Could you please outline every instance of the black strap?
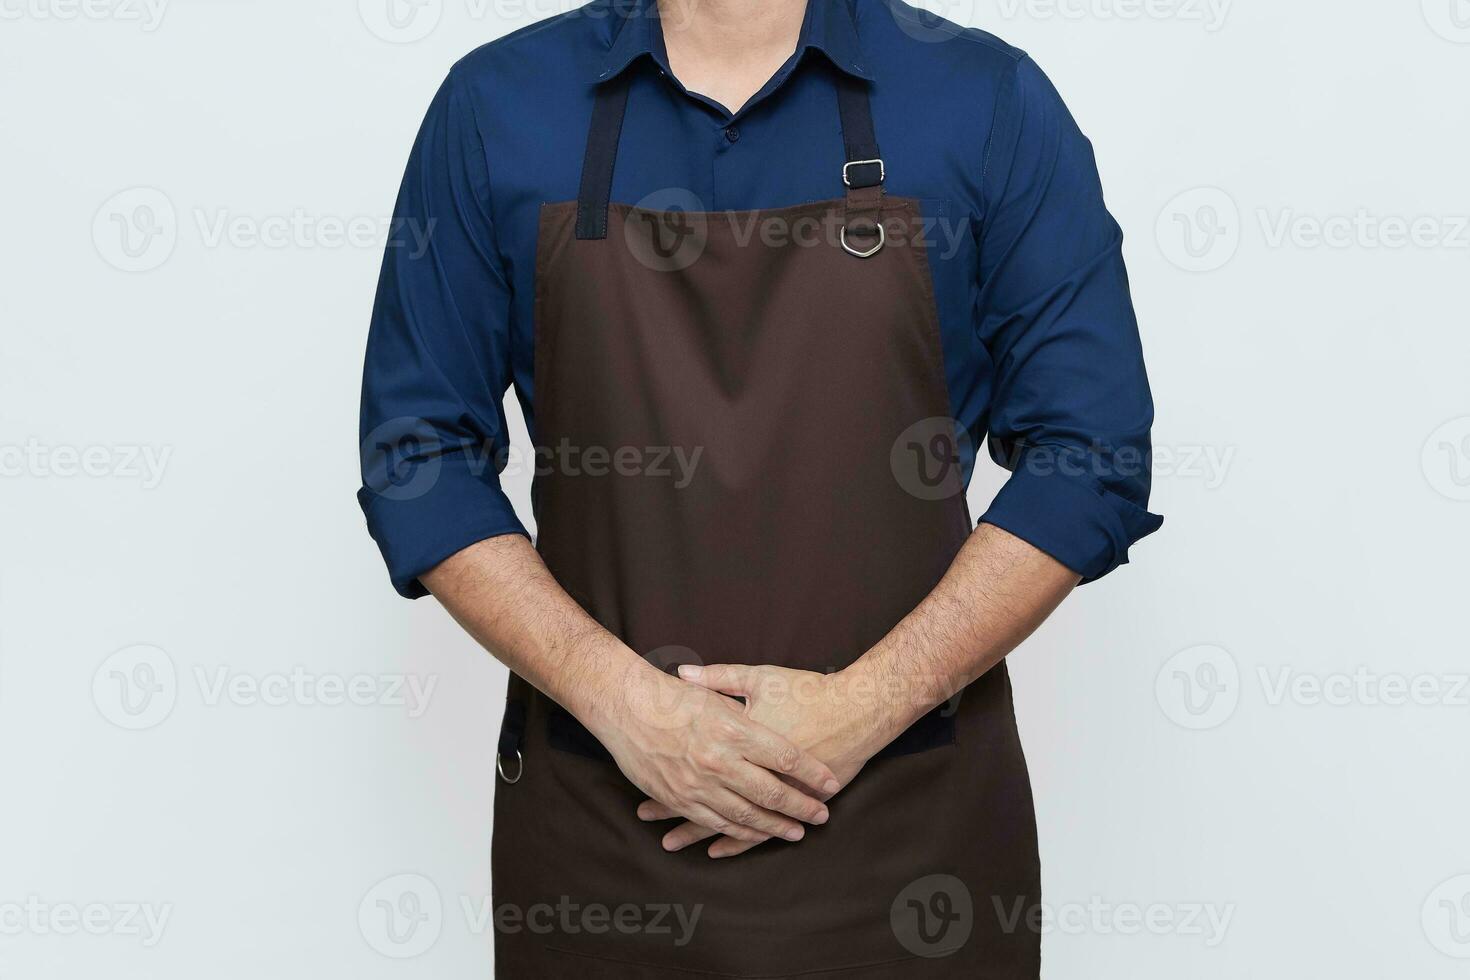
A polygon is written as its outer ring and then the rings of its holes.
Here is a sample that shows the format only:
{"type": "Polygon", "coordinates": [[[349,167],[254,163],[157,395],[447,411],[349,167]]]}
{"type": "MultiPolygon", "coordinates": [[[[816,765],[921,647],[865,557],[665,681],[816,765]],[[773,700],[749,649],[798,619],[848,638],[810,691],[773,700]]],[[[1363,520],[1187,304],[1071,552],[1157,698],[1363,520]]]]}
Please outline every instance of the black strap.
{"type": "Polygon", "coordinates": [[[837,81],[837,95],[839,116],[844,139],[846,166],[844,176],[849,187],[855,189],[876,186],[883,182],[883,169],[880,161],[881,155],[875,133],[867,85],[863,80],[841,73],[837,81]]]}
{"type": "Polygon", "coordinates": [[[601,85],[597,90],[587,141],[578,199],[576,234],[577,239],[605,239],[607,229],[607,213],[615,162],[626,108],[631,71],[624,71],[620,76],[601,85]]]}
{"type": "Polygon", "coordinates": [[[497,749],[499,755],[506,758],[513,758],[524,745],[526,725],[526,703],[519,699],[509,699],[506,704],[497,749]]]}
{"type": "Polygon", "coordinates": [[[846,161],[841,175],[846,186],[844,222],[841,237],[843,248],[858,258],[870,258],[883,248],[886,238],[882,222],[884,195],[885,166],[876,139],[867,87],[861,80],[842,74],[837,81],[838,108],[843,133],[846,161]]]}
{"type": "MultiPolygon", "coordinates": [[[[607,231],[607,215],[614,170],[633,72],[631,68],[598,87],[588,134],[578,198],[576,233],[578,239],[605,239],[607,231]]],[[[844,179],[849,191],[881,186],[884,174],[873,123],[867,86],[863,80],[839,73],[836,84],[839,114],[845,149],[844,179]]]]}
{"type": "MultiPolygon", "coordinates": [[[[931,710],[873,757],[877,760],[920,754],[955,742],[956,716],[962,695],[956,695],[953,699],[931,710]]],[[[554,750],[615,764],[615,760],[601,742],[572,715],[553,702],[550,706],[547,717],[548,744],[554,750]]],[[[967,690],[963,696],[972,696],[967,690]]]]}

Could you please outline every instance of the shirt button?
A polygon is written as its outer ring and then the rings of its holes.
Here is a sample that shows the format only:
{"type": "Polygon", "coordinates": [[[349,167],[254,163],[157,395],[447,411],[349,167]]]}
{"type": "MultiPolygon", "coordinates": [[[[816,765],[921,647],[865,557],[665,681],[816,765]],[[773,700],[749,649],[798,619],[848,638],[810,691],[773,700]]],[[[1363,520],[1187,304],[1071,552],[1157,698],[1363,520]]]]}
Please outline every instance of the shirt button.
{"type": "Polygon", "coordinates": [[[733,143],[739,142],[740,134],[737,128],[732,126],[724,130],[724,135],[728,142],[733,143]]]}

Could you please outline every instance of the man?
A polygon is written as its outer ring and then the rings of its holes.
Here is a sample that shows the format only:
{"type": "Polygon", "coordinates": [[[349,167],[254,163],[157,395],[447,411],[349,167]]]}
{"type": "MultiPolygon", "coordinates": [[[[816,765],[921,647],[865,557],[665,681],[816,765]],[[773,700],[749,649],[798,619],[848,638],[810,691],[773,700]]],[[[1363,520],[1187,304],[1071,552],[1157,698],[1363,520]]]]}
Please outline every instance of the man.
{"type": "Polygon", "coordinates": [[[427,114],[397,202],[398,219],[432,231],[426,253],[388,250],[368,346],[363,402],[364,510],[400,593],[431,594],[512,673],[500,744],[492,862],[498,972],[504,977],[1037,977],[1040,938],[1027,924],[1040,892],[1033,809],[1003,659],[1080,582],[1107,574],[1161,521],[1146,511],[1151,403],[1115,225],[1104,207],[1090,148],[1042,72],[1021,51],[882,0],[601,0],[478,49],[454,67],[427,114]],[[534,548],[498,484],[507,448],[502,396],[513,383],[537,447],[534,548]],[[1012,476],[976,526],[962,493],[984,437],[1012,476]]]}

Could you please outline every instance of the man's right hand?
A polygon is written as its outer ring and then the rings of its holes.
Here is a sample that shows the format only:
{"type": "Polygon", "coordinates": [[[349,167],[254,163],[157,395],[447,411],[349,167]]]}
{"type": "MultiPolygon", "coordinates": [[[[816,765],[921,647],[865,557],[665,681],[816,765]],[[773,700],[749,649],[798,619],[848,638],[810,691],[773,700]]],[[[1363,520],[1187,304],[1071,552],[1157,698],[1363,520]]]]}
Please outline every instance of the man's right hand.
{"type": "Polygon", "coordinates": [[[738,840],[801,839],[803,822],[818,824],[828,819],[823,801],[839,789],[832,770],[784,738],[746,717],[739,702],[658,671],[595,621],[560,587],[528,540],[517,533],[483,540],[453,555],[422,576],[423,583],[470,634],[512,670],[574,714],[609,750],[624,774],[648,796],[687,819],[738,840]]]}
{"type": "Polygon", "coordinates": [[[587,726],[613,756],[625,776],[649,796],[685,818],[739,840],[757,842],[773,837],[795,842],[805,836],[802,823],[823,824],[829,818],[825,803],[841,786],[828,766],[780,735],[747,717],[739,702],[650,668],[628,672],[616,681],[621,690],[610,693],[613,707],[587,726]]]}

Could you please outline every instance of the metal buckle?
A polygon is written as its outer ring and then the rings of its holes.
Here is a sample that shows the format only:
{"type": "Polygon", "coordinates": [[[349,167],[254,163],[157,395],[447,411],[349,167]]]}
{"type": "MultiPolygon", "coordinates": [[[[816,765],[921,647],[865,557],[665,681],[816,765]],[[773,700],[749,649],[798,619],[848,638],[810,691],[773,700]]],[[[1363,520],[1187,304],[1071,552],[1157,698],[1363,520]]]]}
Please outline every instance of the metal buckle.
{"type": "Polygon", "coordinates": [[[842,178],[845,186],[852,187],[849,174],[849,169],[855,166],[877,164],[879,168],[879,176],[878,183],[881,184],[886,180],[886,169],[882,158],[874,159],[849,161],[844,164],[842,171],[842,178]]]}
{"type": "Polygon", "coordinates": [[[844,224],[840,232],[840,241],[843,248],[850,254],[861,259],[865,259],[873,256],[884,247],[886,240],[886,234],[884,226],[881,220],[876,223],[877,231],[877,242],[872,248],[865,251],[856,249],[847,242],[847,229],[844,224]]]}
{"type": "Polygon", "coordinates": [[[515,784],[521,780],[524,770],[524,763],[522,755],[518,748],[516,754],[517,769],[513,779],[507,774],[503,762],[503,756],[497,754],[496,763],[497,771],[502,779],[508,784],[515,784]]]}

